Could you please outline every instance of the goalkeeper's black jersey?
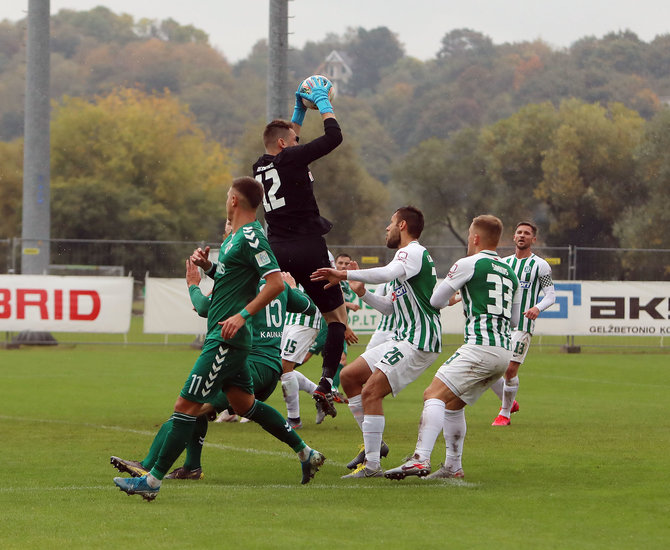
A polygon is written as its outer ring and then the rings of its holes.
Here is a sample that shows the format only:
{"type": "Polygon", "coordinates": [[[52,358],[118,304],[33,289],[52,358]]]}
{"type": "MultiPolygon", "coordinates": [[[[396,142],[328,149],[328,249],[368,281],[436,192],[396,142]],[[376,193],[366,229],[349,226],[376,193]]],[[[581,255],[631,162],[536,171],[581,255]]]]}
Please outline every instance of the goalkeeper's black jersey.
{"type": "Polygon", "coordinates": [[[333,118],[329,118],[324,121],[324,135],[319,137],[308,143],[287,148],[275,156],[267,154],[260,157],[253,166],[254,177],[263,184],[265,217],[268,227],[268,237],[270,241],[288,240],[310,235],[323,235],[329,232],[333,224],[321,216],[313,192],[313,179],[308,164],[327,154],[338,146],[342,141],[342,135],[338,122],[333,118]]]}

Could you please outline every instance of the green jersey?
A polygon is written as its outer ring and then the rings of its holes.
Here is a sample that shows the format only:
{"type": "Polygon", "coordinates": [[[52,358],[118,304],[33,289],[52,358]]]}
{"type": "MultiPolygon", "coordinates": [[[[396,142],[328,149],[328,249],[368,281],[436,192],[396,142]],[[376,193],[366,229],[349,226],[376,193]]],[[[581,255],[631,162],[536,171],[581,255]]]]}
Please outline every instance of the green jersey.
{"type": "MultiPolygon", "coordinates": [[[[284,323],[286,314],[290,312],[307,315],[311,315],[318,311],[316,307],[308,296],[300,290],[290,288],[285,282],[285,290],[265,307],[263,311],[259,312],[251,318],[253,340],[252,349],[249,355],[250,360],[261,358],[267,361],[270,360],[278,372],[282,374],[281,359],[281,342],[284,323]]],[[[259,292],[264,283],[259,284],[259,292]]]]}
{"type": "MultiPolygon", "coordinates": [[[[250,360],[260,359],[280,374],[282,370],[280,354],[281,348],[281,340],[285,316],[286,312],[291,312],[311,314],[318,310],[308,296],[299,290],[290,288],[285,282],[285,289],[261,311],[254,315],[250,320],[252,337],[252,348],[248,356],[250,360]]],[[[204,296],[197,285],[190,285],[189,290],[191,300],[198,314],[207,318],[212,296],[204,296]]],[[[258,293],[265,284],[264,280],[260,280],[258,286],[258,293]]]]}
{"type": "Polygon", "coordinates": [[[442,284],[447,284],[454,290],[460,290],[464,312],[466,318],[464,342],[470,344],[502,347],[510,350],[512,307],[513,302],[518,302],[519,281],[511,267],[500,259],[496,252],[485,250],[475,254],[458,260],[452,267],[442,284]]]}
{"type": "MultiPolygon", "coordinates": [[[[503,259],[514,271],[519,281],[521,294],[521,304],[520,302],[521,313],[537,305],[540,291],[541,290],[546,294],[550,288],[553,289],[553,284],[551,268],[547,262],[533,253],[527,258],[518,258],[514,255],[508,256],[503,259]]],[[[525,331],[532,335],[535,325],[535,320],[529,319],[521,314],[516,330],[525,331]]]]}
{"type": "Polygon", "coordinates": [[[256,296],[259,279],[280,269],[259,222],[255,221],[243,226],[227,237],[221,246],[218,260],[207,273],[214,281],[209,310],[207,318],[207,338],[222,341],[231,346],[246,349],[251,349],[251,335],[246,322],[232,339],[224,340],[221,336],[221,328],[218,323],[240,312],[256,296]]]}

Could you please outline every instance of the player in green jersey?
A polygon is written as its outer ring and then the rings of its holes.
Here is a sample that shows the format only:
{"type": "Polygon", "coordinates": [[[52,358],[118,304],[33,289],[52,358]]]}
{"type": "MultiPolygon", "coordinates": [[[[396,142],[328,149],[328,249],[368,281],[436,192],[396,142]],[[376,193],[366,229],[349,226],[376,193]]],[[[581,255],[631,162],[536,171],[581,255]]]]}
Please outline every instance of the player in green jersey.
{"type": "Polygon", "coordinates": [[[460,290],[465,317],[465,342],[437,371],[431,383],[424,392],[424,402],[416,448],[412,456],[403,464],[385,472],[385,478],[402,479],[410,475],[433,478],[464,478],[461,460],[466,427],[464,407],[473,404],[504,372],[511,357],[510,340],[512,327],[519,319],[519,283],[514,271],[497,255],[496,250],[502,231],[502,222],[494,216],[482,215],[473,219],[468,236],[468,256],[457,261],[451,268],[447,276],[431,296],[430,304],[441,309],[451,303],[456,293],[460,290]],[[446,446],[446,460],[443,466],[431,475],[431,455],[436,439],[441,431],[444,435],[446,446]]]}
{"type": "Polygon", "coordinates": [[[326,281],[333,286],[344,280],[349,280],[354,291],[364,302],[387,315],[393,313],[396,319],[395,338],[365,352],[341,371],[342,386],[349,399],[349,407],[363,433],[366,460],[344,478],[382,477],[381,458],[389,452],[382,439],[385,422],[382,403],[384,397],[391,393],[395,396],[424,372],[435,360],[441,350],[441,327],[439,310],[430,304],[430,298],[436,283],[436,274],[433,261],[428,252],[418,241],[424,226],[423,213],[415,207],[407,206],[398,209],[392,216],[386,231],[386,246],[397,251],[393,259],[387,266],[361,270],[352,262],[350,270],[318,269],[312,276],[313,280],[326,281]],[[383,297],[366,291],[362,283],[378,283],[393,282],[393,290],[383,297]]]}
{"type": "Polygon", "coordinates": [[[254,397],[252,379],[246,362],[251,345],[251,335],[245,321],[266,307],[285,288],[279,269],[261,226],[256,220],[256,210],[263,198],[263,189],[253,178],[244,177],[234,180],[226,201],[226,209],[233,231],[222,244],[217,263],[208,260],[209,248],[195,250],[190,260],[214,279],[214,283],[208,317],[208,332],[201,353],[184,385],[175,405],[171,426],[162,445],[156,462],[148,475],[137,478],[114,478],[114,483],[127,494],[138,494],[148,501],[155,499],[159,491],[161,482],[192,436],[197,418],[203,404],[223,390],[234,410],[239,414],[259,423],[265,430],[291,447],[300,456],[303,472],[303,483],[308,482],[324,461],[323,455],[307,446],[276,410],[254,397]],[[260,278],[264,278],[266,284],[257,295],[256,290],[260,278]]]}
{"type": "Polygon", "coordinates": [[[514,235],[515,253],[502,259],[512,267],[519,280],[521,289],[521,314],[518,326],[512,331],[512,347],[513,355],[505,374],[491,388],[501,400],[502,404],[499,414],[493,421],[492,426],[510,426],[510,415],[520,409],[516,400],[519,384],[518,372],[526,357],[537,317],[555,302],[555,293],[550,265],[543,259],[533,253],[530,247],[537,242],[537,228],[532,222],[522,221],[517,224],[514,235]],[[540,290],[545,296],[538,302],[540,290]]]}
{"type": "MultiPolygon", "coordinates": [[[[317,311],[316,307],[306,295],[295,288],[296,284],[290,274],[282,273],[286,288],[258,314],[251,318],[251,329],[253,340],[252,348],[248,357],[248,364],[253,382],[256,399],[264,401],[274,392],[282,370],[279,354],[284,317],[287,311],[310,314],[317,311]]],[[[194,432],[186,447],[186,456],[184,464],[166,475],[164,479],[184,479],[195,480],[202,479],[201,455],[204,442],[208,429],[208,418],[213,418],[216,413],[228,410],[230,405],[225,394],[222,390],[208,403],[203,405],[197,420],[194,432]]],[[[148,454],[142,461],[126,460],[113,456],[111,462],[114,467],[135,477],[148,473],[156,462],[158,453],[171,424],[171,418],[161,427],[152,444],[148,454]]],[[[201,278],[197,267],[187,259],[186,264],[186,280],[189,290],[189,294],[195,310],[202,317],[207,317],[210,304],[210,296],[203,295],[199,288],[201,278]]],[[[262,290],[265,283],[261,278],[258,290],[262,290]]]]}

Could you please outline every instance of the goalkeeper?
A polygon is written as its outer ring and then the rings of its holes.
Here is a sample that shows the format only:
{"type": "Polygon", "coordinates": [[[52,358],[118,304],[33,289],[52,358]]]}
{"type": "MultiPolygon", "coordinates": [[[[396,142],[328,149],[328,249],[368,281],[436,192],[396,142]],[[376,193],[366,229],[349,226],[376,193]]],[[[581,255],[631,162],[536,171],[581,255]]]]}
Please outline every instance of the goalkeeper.
{"type": "Polygon", "coordinates": [[[290,273],[315,303],[328,325],[323,353],[322,376],[312,398],[316,400],[317,414],[336,416],[332,392],[332,384],[343,350],[348,321],[342,293],[338,285],[324,290],[323,284],[312,282],[309,275],[317,269],[330,266],[324,235],[332,229],[332,223],[321,216],[313,191],[314,182],[309,167],[310,163],[328,154],[342,142],[342,134],[329,99],[332,83],[324,77],[315,76],[306,80],[297,93],[292,121],[274,120],[265,127],[263,139],[266,152],[253,165],[254,178],[263,184],[265,217],[268,229],[268,240],[282,270],[290,273]],[[324,134],[305,144],[299,144],[299,136],[306,112],[302,99],[308,99],[316,105],[323,120],[324,134]]]}

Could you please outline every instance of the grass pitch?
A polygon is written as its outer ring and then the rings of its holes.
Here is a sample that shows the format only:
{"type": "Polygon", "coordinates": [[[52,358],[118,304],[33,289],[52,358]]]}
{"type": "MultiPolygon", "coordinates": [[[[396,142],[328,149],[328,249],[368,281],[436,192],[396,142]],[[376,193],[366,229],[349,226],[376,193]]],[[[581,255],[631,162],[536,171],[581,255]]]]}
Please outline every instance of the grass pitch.
{"type": "MultiPolygon", "coordinates": [[[[169,416],[175,399],[198,352],[186,347],[77,346],[45,349],[0,350],[0,379],[4,391],[0,419],[0,548],[176,548],[181,547],[298,548],[667,548],[670,540],[670,429],[669,368],[667,355],[591,354],[567,355],[533,349],[521,370],[520,409],[507,429],[490,427],[500,405],[491,391],[466,412],[468,427],[463,460],[466,479],[429,482],[414,477],[398,482],[382,479],[340,480],[363,437],[345,406],[338,406],[338,417],[315,426],[313,404],[306,395],[301,398],[304,427],[299,434],[328,457],[325,465],[309,485],[300,486],[300,465],[292,452],[253,424],[211,424],[203,457],[204,481],[165,481],[157,499],[151,503],[120,493],[111,480],[117,473],[109,464],[109,455],[142,459],[160,423],[169,416]]],[[[415,446],[422,392],[432,377],[434,368],[397,397],[385,400],[386,439],[392,451],[381,466],[396,467],[415,446]]],[[[444,458],[444,443],[440,436],[432,457],[435,468],[444,458]]],[[[314,360],[302,368],[314,380],[321,368],[314,360]]],[[[279,389],[268,401],[285,414],[279,389]]],[[[355,345],[351,357],[364,349],[355,345]]],[[[444,358],[455,349],[448,345],[444,358]]]]}

